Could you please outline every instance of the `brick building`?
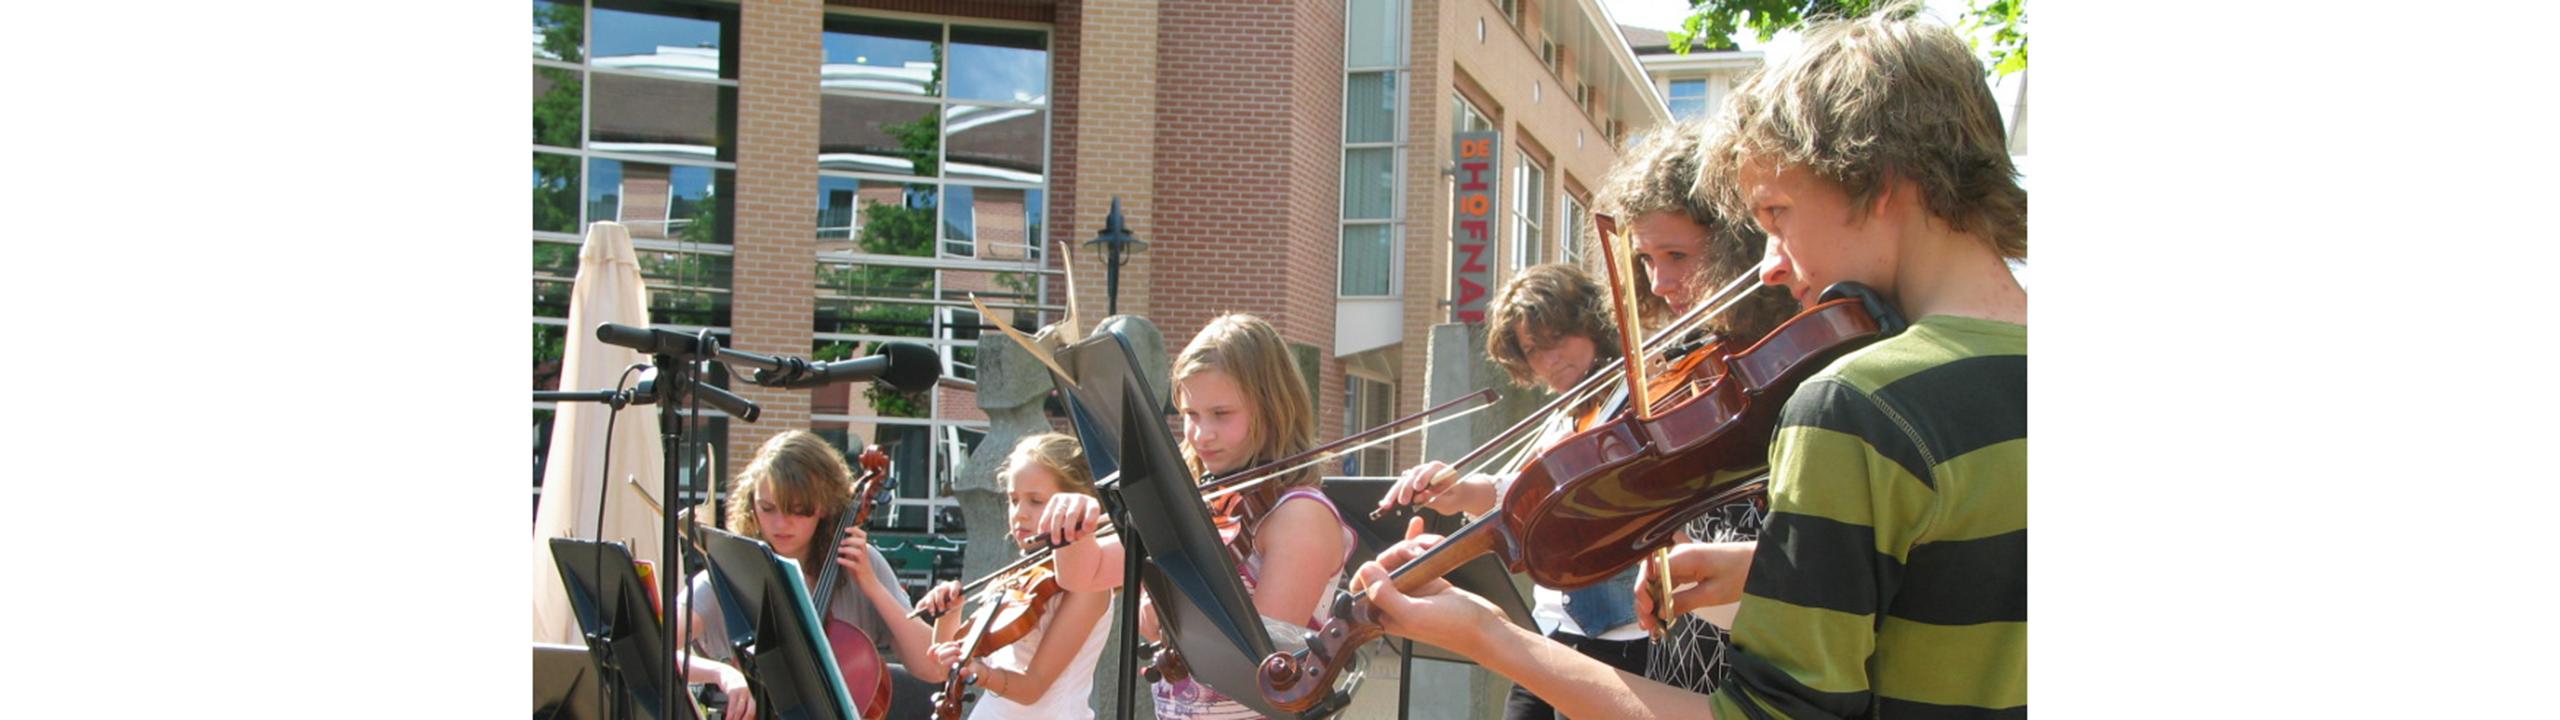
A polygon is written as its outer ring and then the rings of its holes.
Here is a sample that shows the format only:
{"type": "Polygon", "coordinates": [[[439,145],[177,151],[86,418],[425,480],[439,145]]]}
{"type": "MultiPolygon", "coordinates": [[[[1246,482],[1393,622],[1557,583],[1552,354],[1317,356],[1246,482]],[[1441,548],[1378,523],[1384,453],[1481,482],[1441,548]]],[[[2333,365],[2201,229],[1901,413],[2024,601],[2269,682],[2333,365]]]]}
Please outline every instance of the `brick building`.
{"type": "MultiPolygon", "coordinates": [[[[1177,348],[1217,313],[1242,310],[1270,319],[1291,343],[1315,388],[1324,439],[1422,408],[1428,329],[1451,318],[1453,133],[1499,131],[1492,285],[1521,266],[1576,256],[1588,201],[1626,138],[1667,121],[1663,101],[1596,0],[895,0],[537,1],[532,4],[535,386],[554,385],[568,292],[584,223],[614,219],[632,227],[650,287],[653,323],[687,331],[707,328],[746,351],[833,358],[855,355],[884,340],[932,345],[966,379],[981,323],[1054,321],[1067,303],[1060,273],[1072,269],[1086,317],[1099,319],[1106,300],[1100,258],[1086,247],[1116,196],[1146,250],[1124,266],[1120,311],[1150,317],[1177,348]],[[967,303],[973,291],[1006,317],[980,319],[967,303]],[[1073,268],[1052,248],[1058,240],[1076,244],[1073,268]]],[[[945,482],[985,424],[966,390],[942,390],[918,401],[870,397],[860,385],[789,392],[729,384],[764,407],[756,424],[707,417],[716,457],[701,470],[728,475],[772,433],[795,427],[890,447],[905,483],[888,524],[932,533],[945,482]]],[[[1418,459],[1417,442],[1356,457],[1345,471],[1386,474],[1418,459]]],[[[538,445],[550,411],[535,406],[538,445]]]]}

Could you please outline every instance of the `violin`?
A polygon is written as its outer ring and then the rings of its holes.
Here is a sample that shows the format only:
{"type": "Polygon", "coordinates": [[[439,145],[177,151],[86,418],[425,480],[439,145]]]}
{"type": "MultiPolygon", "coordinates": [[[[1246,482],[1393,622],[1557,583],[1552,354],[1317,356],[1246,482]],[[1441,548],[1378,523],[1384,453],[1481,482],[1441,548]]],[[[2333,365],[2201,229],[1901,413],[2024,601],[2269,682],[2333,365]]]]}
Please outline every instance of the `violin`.
{"type": "MultiPolygon", "coordinates": [[[[1283,489],[1283,484],[1265,481],[1281,476],[1275,473],[1267,473],[1249,482],[1223,483],[1214,478],[1204,478],[1203,488],[1226,486],[1234,491],[1207,499],[1212,521],[1233,566],[1242,568],[1255,549],[1259,520],[1275,508],[1283,489]]],[[[1148,666],[1141,671],[1152,681],[1160,679],[1178,683],[1190,674],[1188,664],[1171,644],[1162,644],[1154,650],[1148,666]]],[[[1276,462],[1257,467],[1278,467],[1276,462]]]]}
{"type": "MultiPolygon", "coordinates": [[[[1728,354],[1715,344],[1698,351],[1683,379],[1712,378],[1662,408],[1650,401],[1651,386],[1641,377],[1642,357],[1621,367],[1630,368],[1631,408],[1646,409],[1610,417],[1537,452],[1520,471],[1498,509],[1468,524],[1390,575],[1398,590],[1411,593],[1480,554],[1493,553],[1511,570],[1550,588],[1575,589],[1603,581],[1672,541],[1675,530],[1703,512],[1763,490],[1743,481],[1765,471],[1767,450],[1782,404],[1806,378],[1842,355],[1901,330],[1907,323],[1877,294],[1861,285],[1846,282],[1826,289],[1818,303],[1790,318],[1749,348],[1728,354]]],[[[1331,619],[1309,635],[1305,651],[1271,654],[1263,663],[1259,680],[1266,699],[1276,708],[1297,712],[1338,709],[1349,700],[1339,681],[1359,645],[1384,634],[1376,610],[1365,595],[1337,594],[1331,619]]],[[[1632,322],[1625,284],[1613,273],[1623,322],[1632,322]]],[[[1614,252],[1613,222],[1598,216],[1604,252],[1614,252]]]]}
{"type": "Polygon", "coordinates": [[[1051,561],[1030,565],[1014,572],[983,600],[972,618],[960,658],[953,663],[943,689],[934,697],[937,720],[957,720],[960,716],[963,694],[967,684],[965,667],[970,660],[985,657],[1002,648],[1022,640],[1037,630],[1050,605],[1063,591],[1056,580],[1055,563],[1051,561]]]}
{"type": "Polygon", "coordinates": [[[824,559],[812,600],[824,615],[825,634],[850,694],[855,698],[864,720],[881,720],[889,710],[892,686],[888,667],[871,638],[849,622],[832,615],[831,599],[843,571],[832,555],[846,528],[860,527],[865,524],[874,506],[869,500],[887,474],[889,459],[877,444],[865,448],[857,460],[864,471],[853,483],[852,506],[835,514],[835,521],[818,537],[828,539],[822,544],[813,543],[812,551],[821,552],[824,559]]]}

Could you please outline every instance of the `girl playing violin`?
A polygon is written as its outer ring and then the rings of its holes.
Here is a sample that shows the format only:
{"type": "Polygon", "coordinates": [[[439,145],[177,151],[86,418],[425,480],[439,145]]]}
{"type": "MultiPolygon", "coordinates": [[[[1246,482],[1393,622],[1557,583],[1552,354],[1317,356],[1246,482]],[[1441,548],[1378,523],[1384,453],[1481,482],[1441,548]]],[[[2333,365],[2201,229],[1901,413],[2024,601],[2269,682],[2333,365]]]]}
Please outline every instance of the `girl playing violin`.
{"type": "MultiPolygon", "coordinates": [[[[1582,382],[1589,373],[1621,355],[1619,335],[1603,288],[1582,271],[1568,264],[1542,264],[1525,269],[1500,288],[1489,305],[1488,355],[1519,387],[1540,386],[1559,394],[1582,382]]],[[[1574,592],[1536,586],[1533,617],[1549,638],[1620,669],[1638,673],[1646,671],[1647,633],[1636,623],[1632,595],[1636,569],[1632,568],[1617,577],[1574,592]]],[[[1381,500],[1380,509],[1417,504],[1437,512],[1481,515],[1495,508],[1515,475],[1471,473],[1460,479],[1449,465],[1434,460],[1407,470],[1381,500]]],[[[1596,399],[1555,415],[1542,431],[1536,446],[1547,447],[1582,428],[1582,419],[1600,402],[1596,399]]],[[[1554,708],[1516,684],[1507,702],[1506,719],[1553,718],[1554,708]]]]}
{"type": "MultiPolygon", "coordinates": [[[[1639,281],[1651,291],[1640,298],[1648,323],[1657,324],[1694,308],[1708,292],[1752,271],[1767,241],[1748,221],[1724,218],[1702,197],[1692,192],[1699,178],[1698,152],[1706,129],[1705,120],[1693,120],[1654,134],[1634,149],[1594,198],[1597,211],[1630,220],[1628,241],[1636,252],[1639,281]]],[[[1646,629],[1661,632],[1642,671],[1649,678],[1699,692],[1714,690],[1728,639],[1725,629],[1700,617],[1680,615],[1667,627],[1659,627],[1649,594],[1636,593],[1636,621],[1646,629]]],[[[1754,550],[1762,519],[1757,504],[1739,502],[1710,510],[1682,530],[1681,562],[1690,562],[1700,555],[1747,556],[1754,550]]],[[[1707,331],[1723,337],[1727,349],[1741,351],[1799,311],[1799,304],[1778,288],[1761,288],[1733,308],[1707,321],[1707,331]]],[[[1722,595],[1723,585],[1689,588],[1686,596],[1711,608],[1707,614],[1728,627],[1740,580],[1733,578],[1731,595],[1722,595]]]]}
{"type": "MultiPolygon", "coordinates": [[[[1172,367],[1173,401],[1183,418],[1182,453],[1190,469],[1203,481],[1303,452],[1314,445],[1315,419],[1310,394],[1275,327],[1248,314],[1229,314],[1212,320],[1177,357],[1172,367]]],[[[1266,510],[1244,512],[1239,537],[1249,548],[1239,569],[1254,605],[1269,625],[1289,626],[1273,632],[1273,637],[1299,637],[1322,621],[1326,602],[1339,587],[1354,540],[1353,532],[1317,485],[1319,476],[1303,470],[1269,480],[1278,490],[1266,510]]],[[[1153,683],[1153,697],[1158,718],[1213,719],[1256,717],[1247,707],[1187,677],[1153,683]]],[[[1140,614],[1140,633],[1153,641],[1161,639],[1154,612],[1140,614]]]]}
{"type": "MultiPolygon", "coordinates": [[[[849,526],[840,540],[831,544],[816,537],[836,512],[852,506],[852,471],[841,452],[813,433],[790,429],[768,440],[741,473],[727,522],[740,534],[767,542],[780,556],[798,559],[807,582],[814,583],[824,562],[834,562],[844,570],[823,616],[849,623],[871,638],[889,665],[893,683],[891,717],[915,717],[927,711],[933,685],[945,677],[944,667],[930,662],[899,662],[930,657],[931,627],[902,615],[911,606],[904,591],[895,585],[894,568],[868,546],[865,530],[849,526]]],[[[731,656],[730,643],[708,572],[696,575],[680,600],[688,610],[682,631],[697,652],[723,662],[731,656]]]]}
{"type": "MultiPolygon", "coordinates": [[[[1090,471],[1076,438],[1055,432],[1025,437],[1008,456],[997,475],[1007,486],[1008,525],[1015,543],[1030,551],[1052,543],[1058,548],[1052,558],[1059,588],[1032,632],[982,658],[969,660],[965,671],[972,682],[986,691],[969,716],[972,720],[1075,718],[1093,718],[1089,699],[1095,671],[1109,634],[1101,630],[1109,620],[1122,566],[1118,539],[1093,536],[1101,515],[1090,471]]],[[[962,597],[959,582],[944,582],[928,593],[921,605],[941,617],[935,626],[934,664],[947,669],[963,660],[965,620],[957,610],[962,597]]]]}

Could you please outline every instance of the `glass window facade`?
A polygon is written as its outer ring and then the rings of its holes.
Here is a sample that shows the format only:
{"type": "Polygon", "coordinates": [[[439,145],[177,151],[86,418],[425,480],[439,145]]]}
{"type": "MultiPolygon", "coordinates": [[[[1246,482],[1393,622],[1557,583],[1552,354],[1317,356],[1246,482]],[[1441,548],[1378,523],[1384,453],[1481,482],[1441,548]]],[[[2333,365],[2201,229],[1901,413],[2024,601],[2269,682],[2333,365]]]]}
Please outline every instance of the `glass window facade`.
{"type": "MultiPolygon", "coordinates": [[[[990,320],[1031,328],[1064,309],[1050,304],[1046,228],[1049,163],[1051,61],[1048,30],[835,13],[825,17],[821,42],[817,241],[813,357],[832,360],[874,353],[881,342],[910,342],[933,347],[943,358],[946,376],[973,380],[978,332],[990,320]],[[1005,317],[983,319],[968,305],[973,294],[1005,317]]],[[[813,429],[848,448],[880,444],[891,458],[897,498],[880,521],[898,530],[945,533],[958,514],[948,484],[988,425],[968,393],[933,392],[903,397],[866,384],[846,384],[811,390],[813,429]]]]}
{"type": "MultiPolygon", "coordinates": [[[[737,6],[667,1],[597,0],[588,3],[535,0],[531,5],[532,124],[531,235],[535,390],[597,388],[558,388],[569,332],[566,317],[585,229],[595,221],[616,221],[628,226],[642,266],[651,324],[686,331],[708,329],[726,340],[730,323],[732,189],[734,185],[737,6]]],[[[698,440],[720,448],[726,441],[726,420],[706,408],[698,440]]],[[[536,456],[546,453],[554,407],[538,402],[534,409],[536,456]]],[[[729,379],[716,373],[712,383],[725,387],[729,379]]]]}
{"type": "Polygon", "coordinates": [[[1403,96],[1407,60],[1403,27],[1407,11],[1404,0],[1346,0],[1343,142],[1337,294],[1344,297],[1380,297],[1397,295],[1404,221],[1401,181],[1405,156],[1403,96]]]}

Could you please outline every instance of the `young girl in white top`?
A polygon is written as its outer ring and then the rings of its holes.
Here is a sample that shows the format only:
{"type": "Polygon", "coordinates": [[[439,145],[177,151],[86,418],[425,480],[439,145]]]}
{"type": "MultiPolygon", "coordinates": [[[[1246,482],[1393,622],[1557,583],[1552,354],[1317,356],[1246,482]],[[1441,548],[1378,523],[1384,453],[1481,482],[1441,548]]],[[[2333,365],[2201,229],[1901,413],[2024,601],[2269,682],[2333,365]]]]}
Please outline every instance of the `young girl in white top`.
{"type": "MultiPolygon", "coordinates": [[[[1107,628],[1123,564],[1117,539],[1093,537],[1101,515],[1092,477],[1074,437],[1050,432],[1022,439],[1008,457],[998,476],[1007,484],[1011,538],[1026,550],[1040,548],[1044,541],[1060,543],[1054,558],[1061,593],[1049,603],[1034,632],[982,658],[970,660],[965,669],[973,683],[985,691],[970,714],[972,720],[1093,718],[1089,700],[1094,673],[1107,640],[1107,628]]],[[[959,583],[946,581],[928,594],[921,605],[941,615],[935,626],[934,661],[946,669],[961,660],[969,624],[963,613],[950,611],[960,606],[959,583]]]]}

